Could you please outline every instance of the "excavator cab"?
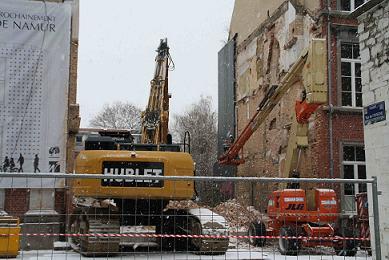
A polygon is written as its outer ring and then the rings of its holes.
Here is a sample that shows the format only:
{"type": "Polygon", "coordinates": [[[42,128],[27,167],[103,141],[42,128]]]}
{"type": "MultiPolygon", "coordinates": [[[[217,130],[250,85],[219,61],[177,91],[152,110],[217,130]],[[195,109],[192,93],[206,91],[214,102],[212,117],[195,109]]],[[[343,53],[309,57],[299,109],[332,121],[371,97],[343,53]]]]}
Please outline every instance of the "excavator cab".
{"type": "Polygon", "coordinates": [[[113,132],[107,133],[105,130],[103,135],[99,132],[100,136],[92,136],[88,137],[85,141],[85,150],[116,150],[139,151],[158,151],[179,152],[183,151],[180,144],[173,144],[172,142],[165,144],[143,144],[135,143],[133,136],[129,132],[125,134],[121,133],[113,132]]]}

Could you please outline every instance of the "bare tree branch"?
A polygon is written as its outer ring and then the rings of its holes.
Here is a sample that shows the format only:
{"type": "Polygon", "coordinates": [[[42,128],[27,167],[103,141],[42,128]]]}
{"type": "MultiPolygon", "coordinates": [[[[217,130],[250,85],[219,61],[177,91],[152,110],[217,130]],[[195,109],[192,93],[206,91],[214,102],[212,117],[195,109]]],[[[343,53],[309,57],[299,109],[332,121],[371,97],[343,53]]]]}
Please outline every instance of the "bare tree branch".
{"type": "MultiPolygon", "coordinates": [[[[173,135],[182,142],[184,137],[185,131],[189,131],[191,138],[191,153],[196,165],[196,175],[203,176],[209,176],[213,174],[213,166],[217,159],[217,117],[215,112],[212,107],[212,101],[211,97],[201,97],[197,103],[192,104],[190,108],[181,115],[174,115],[173,135]]],[[[204,201],[212,199],[212,190],[203,183],[196,183],[197,190],[199,194],[200,199],[204,201]]]]}
{"type": "Polygon", "coordinates": [[[89,125],[92,127],[104,128],[117,129],[132,129],[139,130],[141,123],[141,110],[132,104],[127,102],[116,101],[111,104],[105,104],[103,108],[95,117],[90,120],[89,125]]]}

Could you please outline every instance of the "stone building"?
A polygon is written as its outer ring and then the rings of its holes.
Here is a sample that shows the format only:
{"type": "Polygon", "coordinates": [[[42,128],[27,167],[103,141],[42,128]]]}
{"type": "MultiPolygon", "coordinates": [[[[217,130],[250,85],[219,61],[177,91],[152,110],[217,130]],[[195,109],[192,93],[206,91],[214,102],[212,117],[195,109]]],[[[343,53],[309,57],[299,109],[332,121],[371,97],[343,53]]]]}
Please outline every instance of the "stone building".
{"type": "MultiPolygon", "coordinates": [[[[363,3],[363,0],[312,0],[308,1],[296,0],[285,1],[279,0],[270,1],[260,0],[236,0],[230,27],[228,46],[234,46],[227,56],[219,56],[219,67],[226,62],[227,58],[234,61],[232,70],[225,69],[223,73],[233,73],[232,77],[235,82],[231,86],[221,79],[229,78],[219,73],[219,99],[234,105],[233,123],[228,130],[237,136],[247,124],[269,87],[277,84],[297,59],[299,55],[308,45],[312,37],[327,39],[328,62],[327,66],[329,95],[327,104],[319,109],[312,117],[309,124],[309,147],[301,157],[300,170],[302,177],[351,178],[366,178],[363,137],[362,98],[359,46],[357,36],[357,20],[348,17],[349,13],[363,3]],[[225,99],[225,94],[233,88],[234,96],[228,100],[225,99]]],[[[243,148],[243,156],[246,162],[237,168],[237,176],[278,176],[283,168],[295,101],[299,98],[302,88],[301,83],[296,83],[282,99],[258,130],[253,135],[243,148]]],[[[267,202],[267,193],[277,187],[242,185],[236,186],[236,192],[244,202],[265,209],[267,202]]],[[[367,188],[346,186],[337,188],[344,213],[352,215],[355,211],[354,194],[367,188]]],[[[221,106],[219,101],[219,120],[223,118],[226,106],[221,106]]],[[[219,139],[225,138],[219,131],[219,139]]],[[[225,126],[224,121],[218,124],[225,126]]]]}
{"type": "MultiPolygon", "coordinates": [[[[376,175],[378,182],[378,190],[382,192],[379,198],[379,221],[382,259],[389,259],[389,226],[388,222],[389,214],[388,210],[389,206],[389,132],[388,118],[387,115],[389,103],[389,0],[371,0],[353,12],[350,16],[358,17],[359,23],[358,29],[361,58],[362,82],[364,114],[364,132],[366,151],[366,157],[367,177],[371,178],[376,175]]],[[[370,219],[370,226],[373,227],[377,225],[372,216],[370,219]]],[[[369,212],[373,212],[372,206],[373,204],[370,197],[369,204],[369,212]]],[[[375,243],[374,238],[374,229],[371,229],[372,237],[372,243],[375,243]]]]}
{"type": "MultiPolygon", "coordinates": [[[[21,218],[22,233],[56,233],[63,232],[65,228],[66,196],[65,181],[56,179],[15,178],[11,183],[2,178],[2,182],[3,186],[0,187],[0,213],[7,214],[21,218]],[[8,187],[4,186],[9,183],[8,187]]],[[[79,112],[79,108],[76,102],[77,81],[78,41],[79,11],[79,0],[47,0],[41,2],[69,3],[71,6],[71,32],[69,70],[69,85],[67,91],[67,123],[64,132],[66,136],[66,169],[61,169],[61,172],[71,172],[73,168],[73,154],[75,139],[80,123],[79,112]]],[[[21,237],[21,249],[45,249],[53,247],[53,241],[60,239],[57,237],[34,237],[29,239],[26,237],[21,237]]],[[[42,0],[35,0],[38,2],[42,0]]]]}

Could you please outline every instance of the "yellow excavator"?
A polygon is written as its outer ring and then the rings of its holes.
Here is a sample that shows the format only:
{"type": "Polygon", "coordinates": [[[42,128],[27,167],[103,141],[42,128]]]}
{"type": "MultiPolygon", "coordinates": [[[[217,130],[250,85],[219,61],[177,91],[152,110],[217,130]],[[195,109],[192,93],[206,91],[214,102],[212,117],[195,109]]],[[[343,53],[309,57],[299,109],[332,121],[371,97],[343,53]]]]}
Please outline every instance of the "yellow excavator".
{"type": "Polygon", "coordinates": [[[151,82],[151,87],[148,105],[142,116],[141,135],[141,144],[132,143],[130,136],[116,135],[113,130],[109,136],[106,132],[104,136],[89,138],[85,141],[85,150],[81,151],[75,161],[75,173],[92,174],[105,174],[111,176],[104,179],[74,179],[71,184],[71,192],[73,196],[73,208],[68,227],[68,232],[80,236],[71,236],[69,241],[72,248],[83,254],[89,256],[113,254],[120,252],[121,248],[121,240],[119,236],[114,236],[124,231],[123,227],[130,228],[136,226],[147,226],[155,227],[155,234],[160,245],[164,250],[189,251],[211,253],[226,253],[229,242],[227,238],[189,238],[185,235],[201,235],[206,234],[225,235],[227,231],[227,224],[223,217],[205,208],[183,209],[166,208],[170,200],[178,201],[193,199],[195,192],[194,181],[188,181],[129,179],[114,179],[111,175],[178,176],[193,176],[195,171],[193,159],[189,153],[181,150],[181,145],[171,143],[172,139],[168,132],[169,109],[168,78],[168,72],[172,65],[167,39],[162,39],[157,50],[155,74],[151,82]],[[168,237],[163,235],[178,235],[168,237]]]}

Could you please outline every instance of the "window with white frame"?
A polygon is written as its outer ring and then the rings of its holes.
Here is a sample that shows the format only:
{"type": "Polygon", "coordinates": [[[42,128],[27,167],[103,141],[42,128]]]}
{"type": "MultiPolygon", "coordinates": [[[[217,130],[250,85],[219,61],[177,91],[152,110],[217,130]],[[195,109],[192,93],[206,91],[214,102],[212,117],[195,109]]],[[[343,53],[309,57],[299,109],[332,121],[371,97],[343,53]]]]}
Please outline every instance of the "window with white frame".
{"type": "Polygon", "coordinates": [[[340,3],[341,10],[346,11],[352,11],[359,7],[361,5],[368,1],[369,0],[341,0],[340,3]]]}
{"type": "MultiPolygon", "coordinates": [[[[343,179],[366,179],[366,172],[365,153],[363,145],[343,145],[343,160],[342,164],[343,170],[343,179]]],[[[344,200],[343,206],[345,211],[352,212],[356,210],[355,203],[355,195],[359,193],[367,191],[367,184],[358,184],[346,183],[343,188],[344,200]]]]}
{"type": "Polygon", "coordinates": [[[341,105],[344,106],[358,107],[362,107],[362,95],[361,72],[361,63],[359,51],[359,43],[350,43],[342,42],[341,45],[341,105]]]}

